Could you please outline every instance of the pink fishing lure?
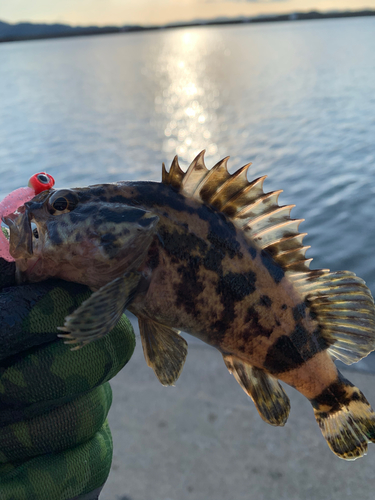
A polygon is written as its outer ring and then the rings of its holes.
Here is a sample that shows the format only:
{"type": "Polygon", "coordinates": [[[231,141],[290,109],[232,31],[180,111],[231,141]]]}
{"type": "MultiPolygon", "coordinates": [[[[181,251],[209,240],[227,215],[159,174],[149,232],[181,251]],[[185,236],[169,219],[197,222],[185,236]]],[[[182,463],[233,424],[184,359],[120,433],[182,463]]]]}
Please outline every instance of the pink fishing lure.
{"type": "MultiPolygon", "coordinates": [[[[0,203],[0,219],[15,212],[22,205],[29,201],[35,196],[41,192],[52,188],[55,182],[52,176],[44,172],[40,172],[32,176],[29,181],[28,187],[22,187],[15,190],[5,197],[0,203]]],[[[0,257],[10,262],[14,260],[9,251],[9,243],[1,230],[0,233],[0,257]]]]}

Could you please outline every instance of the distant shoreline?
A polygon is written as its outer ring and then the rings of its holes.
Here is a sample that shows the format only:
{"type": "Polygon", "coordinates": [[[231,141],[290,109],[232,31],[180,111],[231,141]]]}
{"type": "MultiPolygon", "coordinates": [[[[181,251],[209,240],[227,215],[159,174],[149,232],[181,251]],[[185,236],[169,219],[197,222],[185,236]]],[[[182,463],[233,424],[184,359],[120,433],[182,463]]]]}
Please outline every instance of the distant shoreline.
{"type": "Polygon", "coordinates": [[[19,28],[20,33],[7,36],[0,36],[0,43],[57,38],[67,38],[81,36],[89,36],[105,34],[122,33],[130,33],[146,31],[152,31],[188,27],[211,26],[245,24],[253,24],[277,22],[313,20],[331,19],[375,16],[375,10],[363,10],[361,11],[337,12],[325,13],[315,12],[301,13],[297,13],[269,16],[252,17],[247,18],[243,17],[235,19],[224,19],[204,20],[181,23],[176,23],[159,26],[140,26],[136,25],[132,26],[82,27],[73,27],[65,25],[66,30],[64,30],[64,25],[38,25],[30,23],[26,23],[11,25],[4,23],[0,23],[0,25],[9,26],[15,31],[19,28]],[[35,32],[41,26],[41,33],[22,35],[21,32],[26,26],[30,30],[33,27],[35,32]],[[58,27],[58,31],[54,32],[55,27],[58,27]],[[49,26],[52,31],[48,32],[49,26]]]}

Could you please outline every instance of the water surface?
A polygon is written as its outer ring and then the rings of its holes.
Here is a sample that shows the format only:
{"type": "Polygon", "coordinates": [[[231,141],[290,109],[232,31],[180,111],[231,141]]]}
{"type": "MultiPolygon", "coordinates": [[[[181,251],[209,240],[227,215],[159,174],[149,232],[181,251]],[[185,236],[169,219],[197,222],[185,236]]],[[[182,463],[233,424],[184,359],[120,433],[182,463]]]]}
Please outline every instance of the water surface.
{"type": "Polygon", "coordinates": [[[178,154],[184,168],[200,150],[206,149],[206,161],[209,168],[224,156],[231,155],[231,170],[253,160],[249,177],[254,178],[268,173],[265,190],[285,189],[279,202],[297,205],[291,215],[306,219],[300,230],[309,233],[304,242],[313,246],[307,255],[315,258],[312,267],[352,270],[364,278],[375,293],[375,262],[373,257],[375,217],[375,18],[295,22],[255,25],[191,28],[152,32],[0,44],[0,198],[21,185],[35,172],[45,169],[57,179],[57,186],[74,186],[127,179],[160,180],[162,161],[168,163],[178,154]]]}

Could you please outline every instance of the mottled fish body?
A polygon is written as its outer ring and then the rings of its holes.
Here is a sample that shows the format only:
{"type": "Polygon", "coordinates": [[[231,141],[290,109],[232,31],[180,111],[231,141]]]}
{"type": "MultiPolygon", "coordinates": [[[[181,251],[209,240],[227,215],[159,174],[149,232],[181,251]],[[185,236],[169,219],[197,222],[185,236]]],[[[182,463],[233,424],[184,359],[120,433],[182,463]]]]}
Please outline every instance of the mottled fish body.
{"type": "Polygon", "coordinates": [[[163,182],[127,182],[43,193],[25,205],[20,214],[7,219],[11,234],[11,254],[16,258],[19,274],[24,280],[37,281],[52,276],[88,284],[96,291],[73,315],[68,317],[63,328],[68,342],[81,345],[108,333],[126,307],[138,317],[145,358],[163,385],[173,385],[181,372],[187,352],[186,341],[177,332],[184,330],[220,350],[227,367],[254,402],[262,418],[272,425],[285,425],[290,409],[289,399],[277,380],[293,386],[311,401],[317,421],[331,449],[340,457],[351,460],[365,454],[368,442],[375,440],[375,415],[363,394],[339,373],[333,361],[333,357],[350,364],[365,356],[375,348],[375,310],[371,294],[361,279],[346,271],[310,270],[302,241],[305,234],[297,232],[300,221],[289,218],[292,206],[280,207],[277,202],[280,191],[263,193],[264,177],[247,182],[247,165],[232,175],[227,172],[226,159],[207,171],[201,153],[184,174],[175,159],[168,174],[163,167],[163,182]],[[37,224],[33,233],[30,223],[37,224]]]}

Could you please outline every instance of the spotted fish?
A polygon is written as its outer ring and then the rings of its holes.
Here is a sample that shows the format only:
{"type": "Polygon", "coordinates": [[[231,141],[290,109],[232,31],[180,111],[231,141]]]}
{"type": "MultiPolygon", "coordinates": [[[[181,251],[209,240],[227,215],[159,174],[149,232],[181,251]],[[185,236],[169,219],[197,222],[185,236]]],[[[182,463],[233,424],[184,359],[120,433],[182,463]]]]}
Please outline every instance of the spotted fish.
{"type": "Polygon", "coordinates": [[[368,442],[375,442],[375,415],[364,395],[337,370],[333,358],[348,364],[358,361],[375,349],[375,314],[373,297],[363,281],[349,271],[310,270],[303,239],[306,233],[298,233],[300,221],[289,217],[293,205],[278,206],[279,191],[263,193],[264,176],[250,182],[247,178],[248,164],[232,175],[227,171],[227,157],[208,171],[201,152],[184,174],[175,158],[168,173],[163,164],[162,182],[123,182],[41,193],[5,221],[10,227],[10,253],[16,258],[19,280],[36,281],[52,276],[90,285],[95,292],[83,305],[67,318],[62,328],[66,342],[80,346],[102,336],[112,328],[126,307],[138,317],[145,359],[163,385],[173,385],[180,375],[187,353],[187,343],[179,334],[179,330],[186,331],[218,349],[223,354],[225,365],[254,403],[261,417],[271,425],[285,425],[290,409],[289,399],[280,384],[280,380],[295,388],[311,401],[317,422],[332,451],[343,459],[352,460],[366,454],[368,442]]]}

